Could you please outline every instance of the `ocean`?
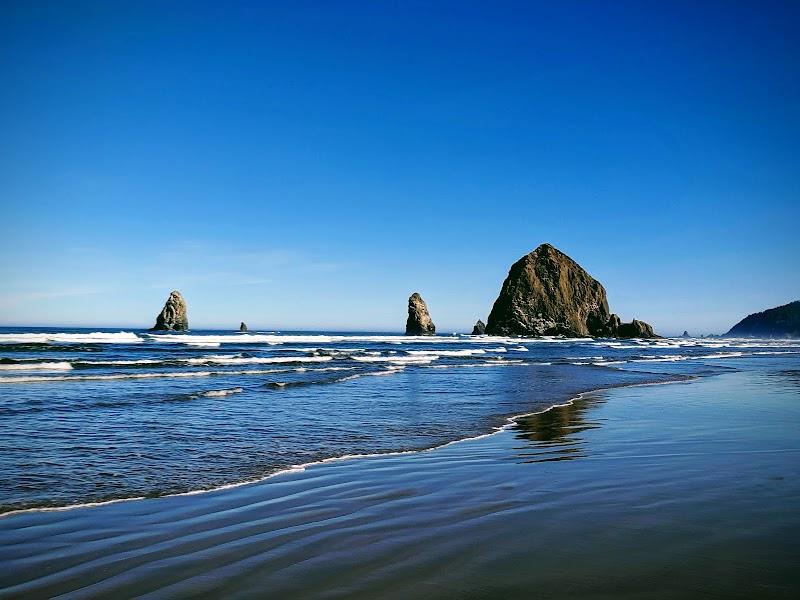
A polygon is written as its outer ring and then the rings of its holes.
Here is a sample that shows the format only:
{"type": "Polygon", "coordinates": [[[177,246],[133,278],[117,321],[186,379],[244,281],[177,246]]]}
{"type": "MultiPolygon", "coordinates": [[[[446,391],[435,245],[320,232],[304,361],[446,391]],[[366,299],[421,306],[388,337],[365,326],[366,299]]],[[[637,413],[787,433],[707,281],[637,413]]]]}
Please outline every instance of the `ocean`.
{"type": "Polygon", "coordinates": [[[544,410],[586,391],[639,383],[667,381],[726,371],[740,358],[800,357],[800,342],[721,339],[606,340],[549,338],[529,339],[460,335],[421,337],[369,333],[193,331],[185,334],[155,334],[143,330],[0,329],[0,513],[192,492],[257,480],[299,465],[345,456],[415,451],[489,433],[506,425],[510,416],[544,410]]]}

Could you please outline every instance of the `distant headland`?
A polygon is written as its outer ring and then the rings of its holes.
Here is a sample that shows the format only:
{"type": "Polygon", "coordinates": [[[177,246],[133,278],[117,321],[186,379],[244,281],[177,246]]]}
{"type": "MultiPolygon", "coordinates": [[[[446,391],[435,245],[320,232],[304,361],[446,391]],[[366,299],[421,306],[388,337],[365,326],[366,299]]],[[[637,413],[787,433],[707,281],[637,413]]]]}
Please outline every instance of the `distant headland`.
{"type": "Polygon", "coordinates": [[[737,337],[800,337],[800,299],[787,304],[749,315],[736,324],[727,332],[726,336],[737,337]]]}

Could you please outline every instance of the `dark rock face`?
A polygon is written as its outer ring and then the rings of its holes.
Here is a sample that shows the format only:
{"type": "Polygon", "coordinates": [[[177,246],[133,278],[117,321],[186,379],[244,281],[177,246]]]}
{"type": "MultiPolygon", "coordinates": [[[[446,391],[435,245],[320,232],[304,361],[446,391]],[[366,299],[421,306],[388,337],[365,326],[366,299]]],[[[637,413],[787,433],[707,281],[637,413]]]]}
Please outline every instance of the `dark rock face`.
{"type": "Polygon", "coordinates": [[[561,335],[572,337],[657,337],[649,325],[637,320],[623,325],[617,315],[610,313],[605,288],[572,259],[549,244],[543,244],[519,260],[512,266],[489,316],[485,333],[492,335],[522,335],[526,336],[561,335]]]}
{"type": "Polygon", "coordinates": [[[681,337],[684,338],[689,338],[691,337],[687,330],[685,330],[682,335],[681,337]]]}
{"type": "Polygon", "coordinates": [[[791,303],[749,315],[730,329],[726,336],[751,337],[800,337],[800,300],[791,303]]]}
{"type": "Polygon", "coordinates": [[[478,319],[472,330],[472,335],[481,335],[485,334],[486,326],[480,319],[478,319]]]}
{"type": "Polygon", "coordinates": [[[623,323],[618,326],[616,337],[627,338],[653,338],[657,337],[653,330],[652,326],[642,321],[633,319],[631,323],[623,323]]]}
{"type": "Polygon", "coordinates": [[[153,330],[162,331],[185,331],[189,329],[188,321],[187,306],[185,301],[181,294],[177,291],[172,291],[163,308],[156,320],[153,330]]]}
{"type": "Polygon", "coordinates": [[[243,322],[240,323],[239,331],[242,332],[247,332],[248,330],[247,325],[243,322]]]}
{"type": "Polygon", "coordinates": [[[408,304],[408,317],[406,325],[406,335],[435,335],[435,327],[429,314],[426,304],[420,295],[415,292],[410,296],[408,304]]]}

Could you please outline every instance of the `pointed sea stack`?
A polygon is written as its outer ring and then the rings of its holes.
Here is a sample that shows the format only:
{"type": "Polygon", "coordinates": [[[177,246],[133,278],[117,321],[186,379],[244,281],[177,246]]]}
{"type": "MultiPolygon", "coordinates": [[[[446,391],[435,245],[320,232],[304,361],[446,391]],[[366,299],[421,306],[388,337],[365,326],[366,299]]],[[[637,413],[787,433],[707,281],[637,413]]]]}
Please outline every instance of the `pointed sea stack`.
{"type": "Polygon", "coordinates": [[[159,331],[185,331],[189,328],[186,302],[182,296],[178,291],[172,291],[161,312],[157,317],[156,322],[152,330],[159,331]]]}
{"type": "Polygon", "coordinates": [[[738,337],[800,337],[800,300],[757,313],[750,314],[735,325],[724,335],[738,337]]]}
{"type": "Polygon", "coordinates": [[[435,335],[435,327],[428,312],[427,305],[419,294],[415,292],[410,297],[408,303],[408,316],[405,335],[435,335]]]}
{"type": "Polygon", "coordinates": [[[472,335],[481,335],[485,334],[486,326],[482,321],[483,320],[478,319],[472,330],[472,335]]]}
{"type": "Polygon", "coordinates": [[[623,325],[617,315],[610,312],[605,288],[573,260],[549,244],[542,244],[529,254],[523,257],[512,266],[489,316],[486,327],[486,333],[492,335],[519,335],[524,336],[563,335],[569,337],[658,337],[649,324],[637,320],[623,325]]]}
{"type": "Polygon", "coordinates": [[[247,325],[243,322],[240,323],[239,331],[242,332],[247,332],[248,330],[248,329],[247,325]]]}

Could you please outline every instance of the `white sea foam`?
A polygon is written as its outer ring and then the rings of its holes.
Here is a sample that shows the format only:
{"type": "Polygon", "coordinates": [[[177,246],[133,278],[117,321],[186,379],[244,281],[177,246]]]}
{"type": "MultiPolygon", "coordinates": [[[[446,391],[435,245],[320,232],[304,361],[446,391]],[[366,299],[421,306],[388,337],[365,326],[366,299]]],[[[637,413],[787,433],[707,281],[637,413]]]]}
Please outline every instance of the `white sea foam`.
{"type": "Polygon", "coordinates": [[[136,343],[141,343],[143,340],[135,334],[123,331],[114,333],[99,332],[87,333],[18,333],[0,334],[0,344],[5,343],[121,343],[125,344],[136,343]]]}
{"type": "Polygon", "coordinates": [[[135,373],[117,374],[78,375],[52,376],[20,376],[14,377],[0,376],[0,383],[37,383],[59,381],[93,381],[162,378],[183,378],[240,375],[259,375],[294,371],[294,369],[254,369],[256,370],[218,371],[198,371],[164,372],[135,373]]]}
{"type": "Polygon", "coordinates": [[[405,367],[404,365],[394,365],[388,366],[382,371],[372,371],[354,374],[337,379],[336,382],[342,382],[356,379],[367,376],[388,376],[403,371],[405,367]]]}
{"type": "Polygon", "coordinates": [[[240,386],[235,388],[216,390],[212,390],[199,393],[198,396],[209,397],[222,397],[234,394],[243,392],[243,390],[240,386]]]}
{"type": "Polygon", "coordinates": [[[239,355],[210,355],[189,359],[180,358],[148,359],[107,361],[99,360],[88,360],[72,361],[76,364],[96,366],[121,366],[162,364],[162,363],[195,365],[202,364],[229,365],[256,364],[308,363],[326,362],[334,359],[330,356],[303,357],[299,356],[281,357],[243,357],[239,355]]]}
{"type": "Polygon", "coordinates": [[[439,358],[439,354],[431,354],[433,355],[417,356],[353,356],[353,360],[360,362],[367,362],[371,363],[376,362],[388,362],[394,364],[426,364],[434,361],[439,358]]]}
{"type": "Polygon", "coordinates": [[[159,364],[168,361],[175,362],[175,359],[137,359],[135,360],[80,360],[72,361],[73,364],[78,365],[106,366],[146,365],[159,364]]]}
{"type": "Polygon", "coordinates": [[[463,349],[459,350],[434,350],[436,351],[420,350],[416,351],[412,350],[407,351],[407,354],[414,356],[448,356],[452,357],[467,356],[471,356],[484,354],[491,350],[477,349],[463,349]]]}
{"type": "Polygon", "coordinates": [[[31,363],[4,364],[0,364],[0,370],[13,371],[26,370],[44,370],[48,371],[59,370],[70,370],[74,367],[68,362],[47,362],[31,363]]]}
{"type": "Polygon", "coordinates": [[[252,364],[271,364],[294,363],[311,363],[326,362],[334,359],[332,356],[320,356],[304,357],[300,356],[278,357],[236,357],[214,356],[201,357],[186,359],[181,359],[181,362],[185,362],[189,364],[208,364],[229,365],[252,364]]]}
{"type": "Polygon", "coordinates": [[[742,352],[725,352],[721,353],[718,353],[700,356],[696,358],[707,359],[733,358],[742,356],[745,354],[742,352]]]}

